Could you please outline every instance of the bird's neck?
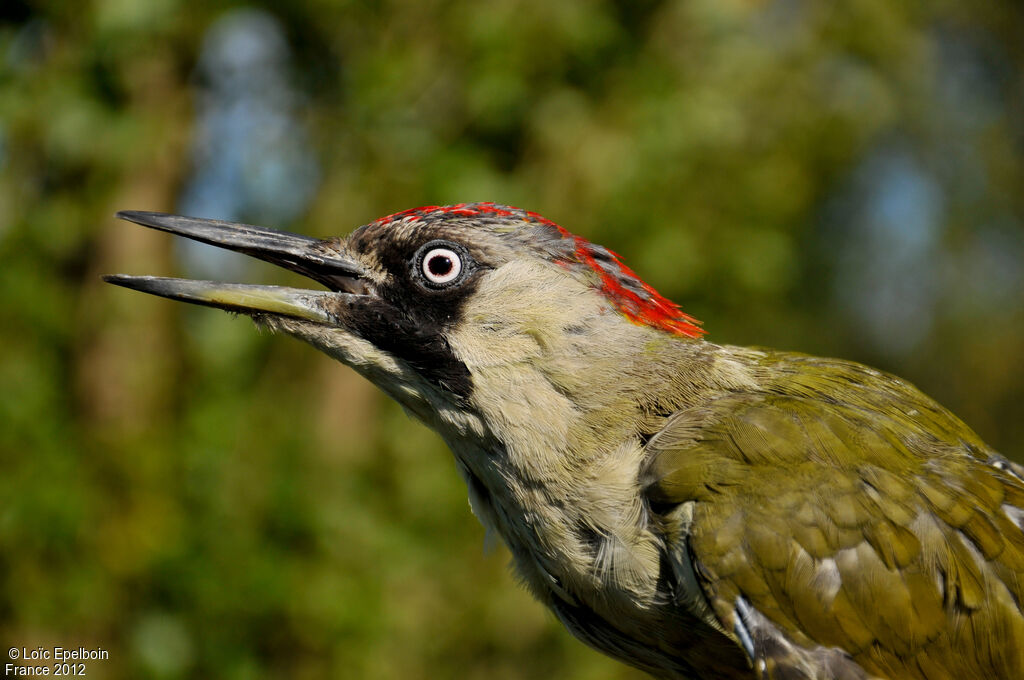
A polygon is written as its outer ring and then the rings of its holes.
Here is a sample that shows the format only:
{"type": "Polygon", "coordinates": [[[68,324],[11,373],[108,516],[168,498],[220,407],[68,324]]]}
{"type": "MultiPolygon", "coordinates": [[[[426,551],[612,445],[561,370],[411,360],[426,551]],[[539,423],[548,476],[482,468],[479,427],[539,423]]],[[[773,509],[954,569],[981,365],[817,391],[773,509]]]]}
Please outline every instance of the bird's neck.
{"type": "MultiPolygon", "coordinates": [[[[709,391],[722,389],[709,376],[720,373],[715,364],[723,360],[721,348],[703,341],[686,340],[628,322],[612,324],[614,342],[608,342],[608,333],[571,333],[542,338],[520,337],[519,354],[489,354],[481,337],[471,346],[473,390],[469,405],[478,422],[474,429],[443,432],[466,479],[476,514],[487,527],[501,535],[513,553],[521,575],[541,599],[579,597],[608,608],[610,615],[627,615],[625,609],[656,600],[660,557],[656,540],[649,529],[639,481],[646,437],[660,428],[668,414],[704,399],[709,391]]],[[[617,322],[591,316],[591,323],[617,322]]]]}

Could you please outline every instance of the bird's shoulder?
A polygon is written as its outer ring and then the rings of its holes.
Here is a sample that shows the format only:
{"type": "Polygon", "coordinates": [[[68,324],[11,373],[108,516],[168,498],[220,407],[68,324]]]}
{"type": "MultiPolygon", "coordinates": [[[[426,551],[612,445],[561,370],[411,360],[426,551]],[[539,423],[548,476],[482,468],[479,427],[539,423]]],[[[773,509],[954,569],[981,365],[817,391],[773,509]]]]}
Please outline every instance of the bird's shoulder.
{"type": "Polygon", "coordinates": [[[643,476],[646,496],[664,537],[678,579],[679,603],[703,618],[716,620],[771,677],[874,677],[935,678],[982,675],[1008,677],[1024,668],[1024,530],[1024,490],[1019,467],[990,450],[965,424],[905,381],[856,363],[803,356],[761,354],[751,372],[764,374],[757,390],[727,391],[673,414],[647,444],[648,456],[643,476]]]}

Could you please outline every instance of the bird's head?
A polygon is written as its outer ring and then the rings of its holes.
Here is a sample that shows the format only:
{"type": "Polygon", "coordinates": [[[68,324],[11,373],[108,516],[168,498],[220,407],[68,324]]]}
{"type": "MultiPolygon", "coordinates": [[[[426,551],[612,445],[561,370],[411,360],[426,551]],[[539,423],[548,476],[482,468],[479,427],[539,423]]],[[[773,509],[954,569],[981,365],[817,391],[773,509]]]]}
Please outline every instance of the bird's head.
{"type": "Polygon", "coordinates": [[[121,212],[119,218],[260,258],[312,278],[327,287],[328,291],[127,275],[106,276],[110,283],[158,295],[250,315],[260,324],[298,336],[359,371],[426,422],[438,427],[438,413],[448,418],[467,407],[480,378],[515,381],[515,366],[550,364],[551,380],[577,384],[588,352],[613,358],[615,345],[645,344],[644,338],[700,338],[700,325],[636,276],[614,253],[576,236],[534,212],[488,203],[474,203],[440,207],[432,206],[403,211],[360,227],[347,237],[322,240],[247,225],[146,212],[121,212]]]}

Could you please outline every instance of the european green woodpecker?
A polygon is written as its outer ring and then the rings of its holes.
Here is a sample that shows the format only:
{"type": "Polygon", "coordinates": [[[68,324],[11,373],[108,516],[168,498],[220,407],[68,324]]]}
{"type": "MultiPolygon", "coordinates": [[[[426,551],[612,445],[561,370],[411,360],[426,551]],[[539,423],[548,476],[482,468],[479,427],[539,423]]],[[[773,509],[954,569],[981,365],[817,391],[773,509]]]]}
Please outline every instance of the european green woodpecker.
{"type": "Polygon", "coordinates": [[[664,678],[953,679],[1024,678],[1024,469],[993,451],[965,424],[904,380],[852,362],[709,343],[698,322],[641,280],[612,253],[534,213],[489,202],[407,210],[359,227],[347,237],[322,240],[240,224],[144,212],[119,212],[123,219],[263,259],[307,276],[328,289],[317,290],[124,275],[106,277],[111,283],[162,296],[246,314],[264,327],[299,337],[362,374],[444,438],[467,485],[472,509],[487,529],[502,537],[527,588],[582,641],[633,666],[664,678]]]}

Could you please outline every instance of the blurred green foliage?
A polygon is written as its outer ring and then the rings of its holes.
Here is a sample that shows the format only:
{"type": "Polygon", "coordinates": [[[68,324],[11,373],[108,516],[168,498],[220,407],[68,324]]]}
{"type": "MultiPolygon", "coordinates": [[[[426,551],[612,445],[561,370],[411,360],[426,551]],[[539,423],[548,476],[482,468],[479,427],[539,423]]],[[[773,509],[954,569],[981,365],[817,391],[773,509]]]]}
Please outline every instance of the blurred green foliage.
{"type": "MultiPolygon", "coordinates": [[[[199,64],[214,27],[252,10],[232,3],[106,0],[79,3],[14,1],[0,9],[0,601],[0,641],[7,646],[102,646],[111,657],[87,668],[95,678],[628,678],[638,674],[582,647],[512,582],[501,547],[487,555],[448,453],[437,439],[350,372],[294,341],[260,335],[244,320],[103,286],[103,272],[177,274],[189,266],[170,238],[113,220],[115,209],[175,210],[202,162],[201,119],[212,89],[199,64]]],[[[1024,453],[1024,17],[1018,2],[738,0],[530,0],[393,2],[300,0],[268,4],[259,16],[283,36],[280,72],[287,75],[295,154],[307,154],[316,172],[300,176],[308,193],[287,223],[272,223],[253,200],[236,202],[234,217],[320,236],[340,234],[373,218],[415,205],[486,200],[522,205],[616,250],[648,280],[705,322],[713,341],[770,345],[867,361],[909,378],[958,413],[996,448],[1021,461],[1024,453]]],[[[270,267],[230,260],[245,281],[296,281],[270,267]]]]}

